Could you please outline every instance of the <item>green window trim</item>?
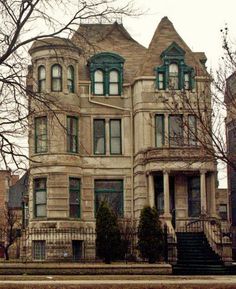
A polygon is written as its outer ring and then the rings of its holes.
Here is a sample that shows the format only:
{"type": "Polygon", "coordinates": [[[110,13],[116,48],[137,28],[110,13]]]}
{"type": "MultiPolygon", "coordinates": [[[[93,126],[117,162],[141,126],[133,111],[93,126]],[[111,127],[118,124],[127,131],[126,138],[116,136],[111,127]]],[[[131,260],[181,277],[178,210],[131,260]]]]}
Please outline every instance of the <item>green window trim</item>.
{"type": "Polygon", "coordinates": [[[81,197],[80,193],[81,187],[81,182],[79,178],[70,177],[69,180],[69,217],[72,218],[80,218],[81,216],[81,197]]]}
{"type": "Polygon", "coordinates": [[[47,217],[47,178],[36,178],[33,180],[34,186],[34,199],[33,197],[34,205],[34,217],[37,218],[43,217],[47,217]],[[43,210],[45,211],[43,214],[43,210]],[[44,197],[43,195],[44,192],[44,197]],[[41,208],[41,213],[40,211],[41,208]]]}
{"type": "Polygon", "coordinates": [[[123,72],[124,58],[117,54],[108,52],[102,52],[104,53],[99,53],[90,58],[88,64],[89,64],[90,72],[91,83],[92,93],[95,95],[106,95],[104,96],[113,95],[121,95],[122,93],[123,81],[123,72]],[[98,83],[95,78],[96,72],[98,71],[102,71],[103,75],[103,79],[99,82],[104,84],[103,85],[103,92],[101,93],[97,93],[96,88],[96,84],[98,83]],[[111,73],[113,72],[116,71],[117,73],[117,80],[115,81],[112,80],[111,73]],[[117,84],[118,88],[116,86],[117,92],[112,92],[112,86],[115,87],[114,84],[117,84]]]}
{"type": "Polygon", "coordinates": [[[94,191],[95,195],[94,202],[94,214],[96,218],[96,214],[99,207],[99,203],[104,200],[108,202],[108,205],[110,205],[114,212],[120,217],[122,217],[124,213],[124,181],[121,179],[98,179],[100,180],[95,180],[94,185],[94,191]],[[104,183],[104,185],[110,188],[102,187],[104,188],[98,188],[100,183],[104,183]],[[102,194],[107,194],[107,200],[106,197],[101,198],[102,194]],[[116,199],[111,199],[114,198],[116,199]]]}
{"type": "Polygon", "coordinates": [[[171,89],[184,90],[192,90],[194,87],[194,76],[195,76],[193,68],[185,64],[185,52],[177,43],[173,42],[166,50],[162,52],[161,56],[162,62],[163,60],[163,65],[156,68],[155,67],[156,75],[156,86],[158,90],[165,90],[169,88],[171,88],[170,85],[170,73],[169,69],[172,64],[176,64],[178,67],[178,86],[171,89]],[[185,80],[188,78],[188,81],[185,80]]]}
{"type": "Polygon", "coordinates": [[[67,116],[67,152],[74,153],[78,153],[78,117],[74,116],[67,116]]]}
{"type": "Polygon", "coordinates": [[[51,91],[54,92],[61,92],[62,90],[62,74],[63,76],[62,70],[62,66],[58,63],[51,66],[51,91]]]}
{"type": "Polygon", "coordinates": [[[73,93],[75,92],[75,85],[74,80],[75,82],[74,72],[74,68],[71,64],[69,67],[68,65],[67,72],[67,84],[68,92],[73,93]]]}
{"type": "Polygon", "coordinates": [[[94,119],[93,122],[93,145],[94,155],[106,155],[106,126],[105,119],[94,119]],[[100,128],[99,126],[99,122],[101,126],[100,128]],[[99,131],[100,130],[102,131],[99,131]]]}
{"type": "Polygon", "coordinates": [[[110,119],[109,124],[110,143],[110,154],[113,155],[121,155],[122,153],[122,147],[121,124],[121,119],[110,119]],[[112,131],[112,127],[116,122],[118,125],[118,131],[114,136],[114,131],[112,131]],[[115,145],[117,145],[117,149],[115,149],[115,145]],[[117,141],[119,142],[116,142],[117,141]]]}
{"type": "Polygon", "coordinates": [[[156,114],[155,117],[155,146],[157,147],[161,147],[165,145],[165,118],[164,114],[156,114]],[[162,123],[161,124],[161,125],[158,124],[162,123]]]}
{"type": "Polygon", "coordinates": [[[35,125],[35,153],[46,153],[48,149],[47,142],[48,144],[47,133],[47,116],[40,116],[42,117],[37,117],[34,119],[35,125]],[[41,129],[40,126],[40,122],[41,124],[41,129]]]}

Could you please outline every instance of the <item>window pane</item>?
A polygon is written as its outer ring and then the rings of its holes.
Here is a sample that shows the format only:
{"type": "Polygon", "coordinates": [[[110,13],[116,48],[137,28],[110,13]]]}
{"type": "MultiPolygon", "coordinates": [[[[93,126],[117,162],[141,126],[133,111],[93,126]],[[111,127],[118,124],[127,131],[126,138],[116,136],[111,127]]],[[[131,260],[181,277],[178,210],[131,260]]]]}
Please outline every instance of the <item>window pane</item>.
{"type": "Polygon", "coordinates": [[[44,204],[40,205],[36,205],[36,217],[45,217],[46,215],[46,205],[44,204]]]}
{"type": "Polygon", "coordinates": [[[178,146],[183,145],[183,120],[181,115],[174,115],[169,117],[169,142],[171,146],[178,146]]]}
{"type": "Polygon", "coordinates": [[[111,141],[111,154],[120,154],[121,152],[121,147],[120,138],[112,138],[111,141]]]}
{"type": "Polygon", "coordinates": [[[123,212],[123,181],[119,180],[118,181],[106,180],[102,181],[98,180],[100,181],[95,181],[95,210],[97,211],[102,201],[106,201],[110,207],[117,215],[121,216],[123,212]]]}
{"type": "Polygon", "coordinates": [[[36,190],[41,189],[46,189],[46,179],[44,178],[40,179],[35,179],[34,182],[34,187],[36,190]]]}
{"type": "Polygon", "coordinates": [[[164,89],[164,77],[163,73],[158,73],[158,88],[160,89],[164,89]]]}
{"type": "Polygon", "coordinates": [[[47,151],[47,118],[45,117],[37,117],[39,118],[35,118],[35,149],[36,153],[45,152],[47,151]]]}
{"type": "Polygon", "coordinates": [[[197,126],[196,117],[193,115],[189,115],[188,118],[188,124],[189,128],[188,126],[189,136],[189,145],[192,145],[193,146],[197,144],[197,126]]]}
{"type": "Polygon", "coordinates": [[[189,216],[192,217],[197,217],[199,216],[201,212],[200,197],[200,178],[198,177],[189,177],[188,180],[188,196],[189,216]]]}
{"type": "Polygon", "coordinates": [[[80,211],[79,206],[79,205],[74,204],[70,204],[70,217],[72,218],[76,218],[80,217],[79,214],[79,209],[80,211]]]}
{"type": "Polygon", "coordinates": [[[178,65],[173,63],[169,65],[169,87],[173,89],[178,89],[179,85],[178,74],[178,65]]]}
{"type": "Polygon", "coordinates": [[[96,94],[103,95],[104,93],[104,88],[103,83],[95,83],[94,89],[94,93],[96,94]]]}
{"type": "Polygon", "coordinates": [[[110,83],[109,87],[109,91],[110,95],[118,95],[119,93],[119,87],[118,83],[110,83]]]}
{"type": "Polygon", "coordinates": [[[34,260],[45,260],[45,241],[37,240],[39,241],[33,241],[33,256],[34,260]]]}
{"type": "Polygon", "coordinates": [[[74,70],[72,66],[69,66],[67,72],[67,78],[71,80],[75,79],[74,78],[74,70]]]}
{"type": "Polygon", "coordinates": [[[39,83],[39,92],[41,92],[45,91],[46,87],[46,80],[40,80],[39,83]]]}
{"type": "Polygon", "coordinates": [[[78,119],[75,117],[69,117],[68,115],[67,120],[67,151],[72,152],[77,152],[78,150],[78,119]]]}
{"type": "Polygon", "coordinates": [[[80,179],[74,178],[70,178],[69,181],[69,185],[70,189],[79,189],[80,187],[80,179]]]}
{"type": "Polygon", "coordinates": [[[60,79],[61,75],[61,71],[62,73],[61,66],[59,65],[53,65],[52,70],[52,77],[59,77],[60,79]]]}
{"type": "Polygon", "coordinates": [[[114,70],[110,72],[110,82],[118,82],[118,72],[114,70]]]}
{"type": "Polygon", "coordinates": [[[94,120],[94,153],[97,154],[105,154],[105,121],[103,120],[94,120]]]}
{"type": "Polygon", "coordinates": [[[61,91],[62,90],[61,83],[61,79],[52,79],[52,90],[55,91],[61,91]]]}
{"type": "Polygon", "coordinates": [[[185,73],[184,76],[184,87],[185,89],[189,89],[190,87],[190,78],[188,73],[185,73]]]}
{"type": "Polygon", "coordinates": [[[70,178],[69,181],[69,197],[70,217],[75,218],[81,217],[80,216],[80,179],[76,178],[70,178]]]}
{"type": "Polygon", "coordinates": [[[110,132],[112,137],[120,137],[120,120],[111,120],[110,123],[110,132]]]}
{"type": "Polygon", "coordinates": [[[97,82],[103,82],[103,72],[100,70],[96,70],[94,74],[94,81],[97,82]]]}
{"type": "Polygon", "coordinates": [[[39,80],[45,79],[46,75],[45,67],[44,66],[40,66],[38,72],[39,75],[38,76],[39,80]]]}
{"type": "Polygon", "coordinates": [[[164,144],[164,115],[156,115],[156,147],[162,147],[164,144]]]}
{"type": "Polygon", "coordinates": [[[37,191],[36,194],[36,198],[35,203],[38,204],[45,204],[46,202],[46,191],[37,191]]]}

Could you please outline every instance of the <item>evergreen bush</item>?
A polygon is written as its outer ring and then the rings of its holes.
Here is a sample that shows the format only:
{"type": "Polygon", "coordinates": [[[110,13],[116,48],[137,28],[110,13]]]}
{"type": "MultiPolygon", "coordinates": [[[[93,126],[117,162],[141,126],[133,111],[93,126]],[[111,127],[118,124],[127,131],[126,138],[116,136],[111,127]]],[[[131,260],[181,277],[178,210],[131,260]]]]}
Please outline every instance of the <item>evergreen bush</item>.
{"type": "Polygon", "coordinates": [[[158,214],[156,209],[147,206],[142,209],[139,222],[138,231],[138,248],[140,252],[142,258],[147,259],[149,263],[154,263],[159,260],[163,254],[164,242],[164,236],[158,214]]]}
{"type": "Polygon", "coordinates": [[[116,217],[112,210],[111,210],[106,202],[102,202],[98,210],[96,218],[96,252],[98,257],[104,260],[105,263],[109,264],[113,260],[117,259],[119,257],[121,248],[121,236],[116,217]]]}

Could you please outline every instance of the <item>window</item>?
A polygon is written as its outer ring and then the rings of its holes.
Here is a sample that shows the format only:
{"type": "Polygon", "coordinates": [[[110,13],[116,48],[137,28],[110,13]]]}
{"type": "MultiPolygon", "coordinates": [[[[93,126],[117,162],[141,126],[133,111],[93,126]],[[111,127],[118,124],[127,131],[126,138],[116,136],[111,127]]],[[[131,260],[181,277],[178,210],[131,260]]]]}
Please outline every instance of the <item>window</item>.
{"type": "Polygon", "coordinates": [[[62,91],[62,67],[58,64],[54,64],[51,68],[51,90],[55,92],[59,92],[62,91]]]}
{"type": "Polygon", "coordinates": [[[38,92],[44,92],[46,87],[46,71],[44,66],[42,65],[38,67],[38,92]]]}
{"type": "Polygon", "coordinates": [[[106,153],[105,140],[105,120],[103,119],[97,119],[95,120],[94,121],[94,154],[99,154],[103,155],[106,153]]]}
{"type": "Polygon", "coordinates": [[[70,217],[73,218],[80,218],[80,179],[76,178],[70,178],[69,181],[69,199],[70,213],[70,217]]]}
{"type": "Polygon", "coordinates": [[[172,146],[182,146],[183,144],[183,119],[182,115],[170,115],[169,118],[169,145],[172,146]]]}
{"type": "Polygon", "coordinates": [[[45,260],[45,240],[34,240],[33,243],[33,259],[36,260],[40,261],[41,260],[45,260]]]}
{"type": "Polygon", "coordinates": [[[227,204],[220,204],[219,207],[219,214],[222,220],[227,220],[227,204]]]}
{"type": "Polygon", "coordinates": [[[163,64],[162,66],[156,68],[157,78],[156,85],[159,90],[168,89],[166,88],[177,90],[182,89],[189,90],[193,89],[194,85],[194,72],[193,68],[185,64],[185,52],[177,43],[173,42],[166,50],[162,52],[161,57],[163,64]]]}
{"type": "Polygon", "coordinates": [[[197,217],[199,216],[201,212],[200,193],[200,178],[198,177],[189,177],[188,180],[188,213],[189,217],[197,217]]]}
{"type": "Polygon", "coordinates": [[[94,74],[94,94],[99,95],[103,95],[104,93],[104,78],[103,71],[101,70],[96,70],[94,74]]]}
{"type": "Polygon", "coordinates": [[[35,118],[35,153],[40,153],[47,152],[47,117],[45,116],[41,117],[39,117],[35,118]]]}
{"type": "Polygon", "coordinates": [[[78,118],[73,116],[68,116],[67,119],[67,150],[68,152],[77,153],[78,151],[78,118]]]}
{"type": "Polygon", "coordinates": [[[47,199],[46,182],[46,178],[37,178],[39,179],[34,179],[34,203],[35,211],[34,213],[35,217],[46,217],[46,203],[47,199]]]}
{"type": "Polygon", "coordinates": [[[121,95],[122,91],[123,71],[123,65],[125,60],[117,54],[113,53],[104,52],[95,55],[90,58],[89,62],[90,74],[92,86],[92,90],[93,94],[98,95],[121,95]]]}
{"type": "Polygon", "coordinates": [[[156,115],[155,120],[156,136],[156,147],[161,147],[165,144],[164,125],[164,115],[156,115]]]}
{"type": "Polygon", "coordinates": [[[73,66],[69,66],[67,70],[67,84],[68,92],[74,93],[74,68],[73,66]]]}
{"type": "Polygon", "coordinates": [[[113,70],[109,72],[109,95],[119,95],[119,76],[118,71],[114,70],[113,70]]]}
{"type": "Polygon", "coordinates": [[[197,125],[196,116],[192,115],[189,115],[188,118],[188,142],[189,146],[196,146],[197,144],[197,125]]]}
{"type": "Polygon", "coordinates": [[[114,120],[110,120],[110,153],[113,154],[121,154],[121,120],[116,119],[114,120]]]}
{"type": "Polygon", "coordinates": [[[174,63],[173,63],[169,65],[169,88],[174,89],[179,89],[179,77],[178,70],[179,72],[178,65],[174,63]]]}
{"type": "Polygon", "coordinates": [[[122,216],[123,214],[123,180],[96,180],[95,183],[95,214],[96,214],[99,207],[102,202],[105,201],[110,207],[118,216],[122,216]]]}

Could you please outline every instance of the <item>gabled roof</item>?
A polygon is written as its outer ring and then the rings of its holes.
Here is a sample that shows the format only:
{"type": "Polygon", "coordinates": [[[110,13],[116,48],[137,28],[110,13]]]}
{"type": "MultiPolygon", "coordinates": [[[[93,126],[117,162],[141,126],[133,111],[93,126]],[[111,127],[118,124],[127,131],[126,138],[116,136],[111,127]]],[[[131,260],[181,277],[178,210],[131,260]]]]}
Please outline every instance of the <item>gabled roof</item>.
{"type": "Polygon", "coordinates": [[[171,21],[167,17],[163,17],[154,34],[142,63],[138,72],[136,76],[149,76],[154,74],[154,68],[163,64],[161,57],[162,53],[174,42],[181,50],[185,52],[185,63],[190,66],[194,68],[197,74],[205,74],[206,72],[205,68],[200,62],[199,58],[195,55],[184,41],[177,32],[174,27],[171,21]]]}
{"type": "Polygon", "coordinates": [[[140,63],[144,56],[147,49],[140,44],[131,37],[122,24],[118,24],[116,21],[112,24],[81,24],[77,32],[73,35],[72,40],[75,44],[79,46],[83,50],[82,57],[80,58],[79,69],[79,76],[80,80],[89,80],[89,73],[87,65],[87,62],[90,57],[98,53],[105,52],[114,53],[119,55],[125,59],[124,66],[124,82],[132,82],[139,67],[140,63]]]}

